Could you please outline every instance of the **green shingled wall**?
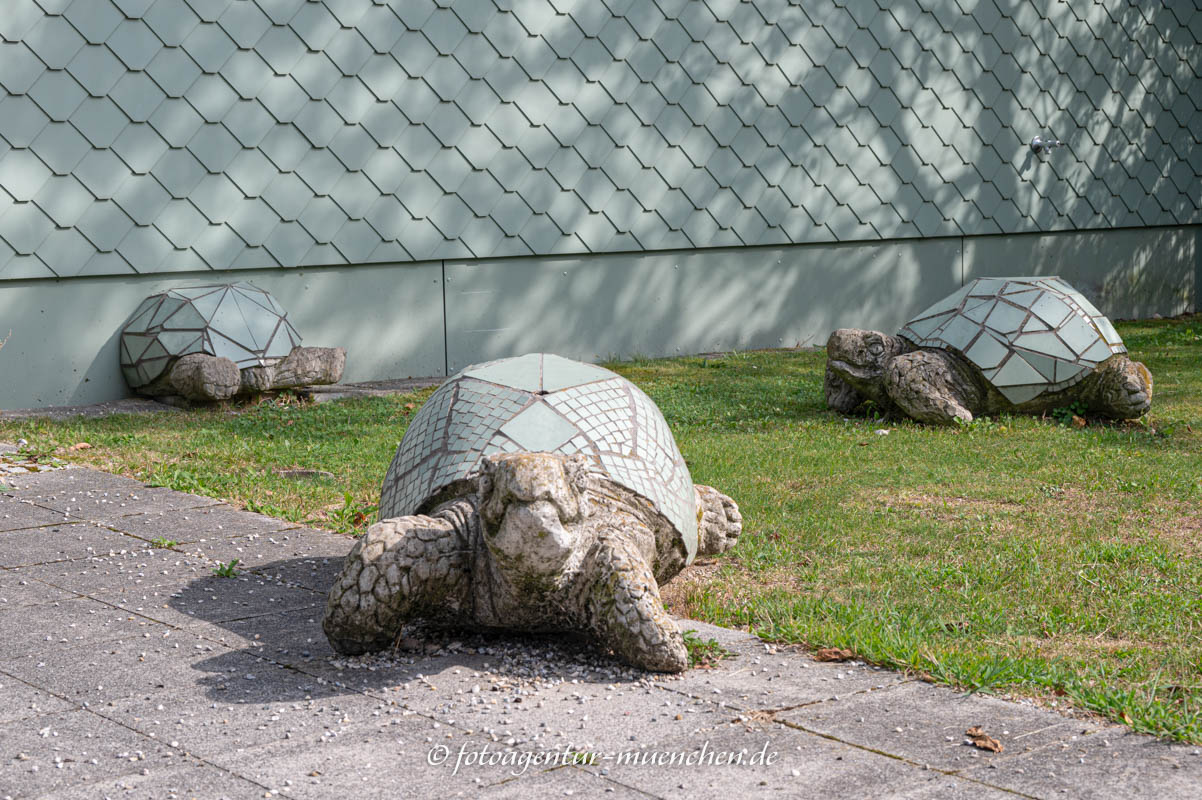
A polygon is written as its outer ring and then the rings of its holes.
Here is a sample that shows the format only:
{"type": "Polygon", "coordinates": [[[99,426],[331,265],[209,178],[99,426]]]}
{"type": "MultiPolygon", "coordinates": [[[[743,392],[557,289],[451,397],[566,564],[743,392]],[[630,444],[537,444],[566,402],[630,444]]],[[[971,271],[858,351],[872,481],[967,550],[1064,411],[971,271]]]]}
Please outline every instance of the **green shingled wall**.
{"type": "Polygon", "coordinates": [[[66,0],[5,0],[0,27],[0,279],[616,252],[1202,223],[1202,112],[1202,14],[1196,2],[1149,3],[1006,0],[751,0],[66,0]],[[1039,158],[1026,146],[1033,136],[1052,134],[1070,146],[1039,158]]]}

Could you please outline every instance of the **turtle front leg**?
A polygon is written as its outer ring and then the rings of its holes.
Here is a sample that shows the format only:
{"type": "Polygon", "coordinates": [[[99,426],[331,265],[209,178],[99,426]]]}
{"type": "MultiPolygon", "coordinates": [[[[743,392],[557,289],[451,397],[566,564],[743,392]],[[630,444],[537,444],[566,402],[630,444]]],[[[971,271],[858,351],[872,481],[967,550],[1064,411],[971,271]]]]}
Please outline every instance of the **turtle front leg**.
{"type": "Polygon", "coordinates": [[[383,520],[371,526],[350,551],[329,595],[322,628],[335,651],[350,655],[386,649],[394,640],[405,622],[415,618],[456,620],[470,610],[470,545],[472,528],[479,526],[476,506],[468,500],[457,500],[429,516],[409,516],[383,520]]]}
{"type": "Polygon", "coordinates": [[[710,486],[696,485],[695,490],[700,517],[698,528],[698,556],[719,554],[733,547],[737,542],[742,530],[742,517],[738,506],[733,499],[710,486]]]}
{"type": "Polygon", "coordinates": [[[238,366],[230,359],[201,353],[195,353],[181,356],[172,367],[168,377],[168,382],[174,392],[188,400],[202,402],[227,400],[233,397],[241,387],[241,376],[238,366]]]}
{"type": "Polygon", "coordinates": [[[583,597],[585,620],[596,635],[624,661],[649,671],[680,672],[688,666],[688,653],[679,629],[663,607],[656,581],[646,555],[624,531],[602,533],[581,572],[593,578],[583,597]]]}
{"type": "Polygon", "coordinates": [[[938,424],[954,424],[957,420],[970,423],[974,416],[971,409],[979,406],[978,392],[971,379],[950,356],[942,352],[920,350],[896,356],[886,365],[883,380],[888,395],[906,415],[919,421],[938,424]]]}

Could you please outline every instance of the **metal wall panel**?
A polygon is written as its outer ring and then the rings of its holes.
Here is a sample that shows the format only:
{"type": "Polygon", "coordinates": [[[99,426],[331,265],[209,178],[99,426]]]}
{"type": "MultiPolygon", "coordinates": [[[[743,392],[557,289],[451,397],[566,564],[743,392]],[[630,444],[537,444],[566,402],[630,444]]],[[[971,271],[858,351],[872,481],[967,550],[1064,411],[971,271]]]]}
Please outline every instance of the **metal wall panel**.
{"type": "Polygon", "coordinates": [[[448,262],[445,271],[448,370],[452,373],[474,362],[528,352],[545,351],[587,361],[644,356],[663,356],[769,347],[822,346],[834,328],[852,326],[896,330],[913,314],[961,286],[961,241],[956,237],[905,242],[833,244],[806,247],[696,250],[666,253],[448,262]]]}

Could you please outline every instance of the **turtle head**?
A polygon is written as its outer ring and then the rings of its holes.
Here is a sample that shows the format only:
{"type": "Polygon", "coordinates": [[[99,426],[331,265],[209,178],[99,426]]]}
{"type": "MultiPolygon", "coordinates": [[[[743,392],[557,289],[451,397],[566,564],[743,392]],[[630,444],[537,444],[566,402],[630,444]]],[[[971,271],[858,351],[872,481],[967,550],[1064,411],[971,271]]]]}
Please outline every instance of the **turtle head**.
{"type": "Polygon", "coordinates": [[[1140,417],[1150,409],[1153,383],[1151,374],[1145,365],[1120,354],[1111,358],[1099,368],[1095,398],[1091,404],[1101,413],[1116,419],[1131,419],[1140,417]]]}
{"type": "Polygon", "coordinates": [[[844,328],[833,332],[827,342],[828,365],[838,376],[854,386],[880,382],[883,375],[886,364],[894,357],[907,351],[907,347],[901,338],[876,331],[844,328]]]}
{"type": "Polygon", "coordinates": [[[521,452],[493,455],[483,459],[477,486],[486,544],[498,564],[508,572],[532,577],[554,575],[565,565],[576,548],[580,522],[590,513],[586,494],[588,461],[584,456],[521,452]]]}

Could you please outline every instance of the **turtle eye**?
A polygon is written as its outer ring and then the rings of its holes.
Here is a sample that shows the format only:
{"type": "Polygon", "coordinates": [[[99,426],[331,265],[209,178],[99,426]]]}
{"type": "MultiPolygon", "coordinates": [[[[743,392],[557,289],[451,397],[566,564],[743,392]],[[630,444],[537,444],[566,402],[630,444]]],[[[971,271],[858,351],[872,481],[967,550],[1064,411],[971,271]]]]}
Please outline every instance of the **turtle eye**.
{"type": "Polygon", "coordinates": [[[875,357],[878,357],[884,353],[884,344],[878,341],[879,342],[873,342],[868,345],[868,350],[869,354],[875,357]]]}

